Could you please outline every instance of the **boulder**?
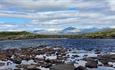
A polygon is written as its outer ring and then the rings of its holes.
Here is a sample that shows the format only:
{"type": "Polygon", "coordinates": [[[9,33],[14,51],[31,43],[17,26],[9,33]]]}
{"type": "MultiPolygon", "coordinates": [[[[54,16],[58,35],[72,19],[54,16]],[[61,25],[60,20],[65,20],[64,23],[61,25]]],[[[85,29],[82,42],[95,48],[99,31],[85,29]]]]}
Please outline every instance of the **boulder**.
{"type": "Polygon", "coordinates": [[[16,70],[22,70],[20,69],[13,69],[16,70]]]}
{"type": "Polygon", "coordinates": [[[102,62],[103,65],[108,65],[109,60],[105,59],[99,61],[102,62]]]}
{"type": "Polygon", "coordinates": [[[74,70],[75,68],[73,65],[69,64],[57,64],[59,65],[55,65],[50,68],[50,70],[74,70]]]}
{"type": "Polygon", "coordinates": [[[36,65],[27,65],[27,69],[31,69],[36,68],[36,65]]]}
{"type": "Polygon", "coordinates": [[[0,62],[0,66],[4,66],[5,64],[6,63],[0,62]]]}
{"type": "Polygon", "coordinates": [[[38,66],[35,65],[21,65],[21,68],[23,68],[23,70],[42,70],[36,67],[38,66]]]}
{"type": "Polygon", "coordinates": [[[102,55],[98,56],[99,61],[104,65],[108,65],[108,62],[111,61],[111,58],[109,54],[105,54],[107,55],[102,55]]]}
{"type": "Polygon", "coordinates": [[[5,53],[0,53],[0,60],[4,60],[8,58],[7,57],[5,53]]]}
{"type": "Polygon", "coordinates": [[[19,64],[15,66],[17,67],[15,68],[20,68],[18,69],[23,68],[27,68],[27,65],[19,64]]]}
{"type": "Polygon", "coordinates": [[[112,54],[110,57],[112,62],[115,62],[115,54],[112,54]]]}
{"type": "Polygon", "coordinates": [[[49,68],[53,65],[51,64],[46,64],[42,67],[49,68]]]}
{"type": "Polygon", "coordinates": [[[21,60],[12,60],[13,63],[17,64],[21,64],[21,60]]]}
{"type": "Polygon", "coordinates": [[[78,67],[73,70],[88,70],[86,68],[82,66],[78,66],[78,67]]]}
{"type": "Polygon", "coordinates": [[[37,68],[36,68],[33,68],[29,69],[25,69],[28,70],[42,70],[37,68]]]}
{"type": "Polygon", "coordinates": [[[98,56],[98,58],[101,62],[102,61],[102,63],[107,64],[107,62],[115,62],[115,54],[104,54],[106,55],[102,55],[98,56]],[[103,61],[106,61],[106,63],[104,62],[103,61]]]}
{"type": "Polygon", "coordinates": [[[89,57],[89,58],[84,59],[88,62],[84,65],[87,67],[92,68],[97,68],[98,64],[98,61],[94,58],[89,57]]]}
{"type": "Polygon", "coordinates": [[[87,62],[85,66],[89,68],[97,68],[97,64],[95,63],[88,62],[88,64],[87,62]]]}

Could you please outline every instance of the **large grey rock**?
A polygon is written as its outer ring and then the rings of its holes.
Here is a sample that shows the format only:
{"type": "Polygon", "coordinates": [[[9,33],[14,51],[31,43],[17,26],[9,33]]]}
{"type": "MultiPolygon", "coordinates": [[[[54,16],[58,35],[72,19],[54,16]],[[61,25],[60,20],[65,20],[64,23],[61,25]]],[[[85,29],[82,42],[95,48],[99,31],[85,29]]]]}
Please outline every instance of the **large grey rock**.
{"type": "Polygon", "coordinates": [[[87,62],[85,66],[89,68],[97,68],[97,62],[93,61],[87,61],[87,62]]]}
{"type": "Polygon", "coordinates": [[[86,68],[82,66],[78,66],[78,67],[73,70],[88,70],[86,68]]]}
{"type": "Polygon", "coordinates": [[[4,66],[6,64],[4,63],[0,62],[0,66],[4,66]]]}
{"type": "Polygon", "coordinates": [[[50,70],[74,70],[75,68],[73,65],[69,64],[58,64],[60,65],[55,65],[50,68],[50,70]]]}
{"type": "Polygon", "coordinates": [[[86,61],[87,59],[87,63],[85,65],[86,67],[91,68],[97,68],[98,62],[98,61],[92,58],[87,58],[86,61]]]}
{"type": "Polygon", "coordinates": [[[111,66],[107,63],[110,62],[115,62],[115,54],[104,54],[106,55],[102,55],[98,56],[99,61],[102,63],[103,63],[103,65],[107,66],[111,66]]]}
{"type": "Polygon", "coordinates": [[[87,62],[85,65],[86,67],[91,68],[97,68],[98,62],[95,58],[93,58],[90,57],[85,59],[87,62]]]}

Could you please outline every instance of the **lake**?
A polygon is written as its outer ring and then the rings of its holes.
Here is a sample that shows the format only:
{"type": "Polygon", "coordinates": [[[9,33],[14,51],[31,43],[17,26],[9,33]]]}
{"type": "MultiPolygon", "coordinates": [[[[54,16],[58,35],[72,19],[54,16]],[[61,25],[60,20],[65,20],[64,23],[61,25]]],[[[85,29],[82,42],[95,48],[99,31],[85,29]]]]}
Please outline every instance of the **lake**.
{"type": "Polygon", "coordinates": [[[99,48],[104,50],[108,50],[115,51],[115,39],[30,39],[28,40],[12,40],[0,41],[0,48],[9,48],[16,47],[14,48],[25,47],[36,47],[40,45],[57,46],[70,47],[82,49],[83,48],[87,49],[88,48],[99,48]]]}

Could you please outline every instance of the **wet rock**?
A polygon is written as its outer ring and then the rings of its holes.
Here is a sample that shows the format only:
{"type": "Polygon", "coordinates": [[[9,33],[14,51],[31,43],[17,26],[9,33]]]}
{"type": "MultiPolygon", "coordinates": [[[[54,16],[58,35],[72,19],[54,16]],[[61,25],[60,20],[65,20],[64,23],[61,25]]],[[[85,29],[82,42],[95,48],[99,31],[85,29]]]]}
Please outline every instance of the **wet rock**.
{"type": "Polygon", "coordinates": [[[78,67],[73,70],[88,70],[86,68],[82,66],[78,66],[78,67]]]}
{"type": "Polygon", "coordinates": [[[49,68],[53,65],[51,64],[46,64],[42,67],[49,68]]]}
{"type": "Polygon", "coordinates": [[[39,70],[36,65],[27,65],[26,70],[39,70]]]}
{"type": "Polygon", "coordinates": [[[95,52],[95,54],[100,54],[101,52],[101,50],[100,49],[96,49],[95,52]]]}
{"type": "Polygon", "coordinates": [[[104,66],[105,65],[108,65],[109,60],[104,59],[99,61],[102,62],[104,66]]]}
{"type": "Polygon", "coordinates": [[[102,64],[98,64],[98,66],[104,66],[102,64]]]}
{"type": "Polygon", "coordinates": [[[13,69],[16,70],[22,70],[20,69],[13,69]]]}
{"type": "MultiPolygon", "coordinates": [[[[98,59],[101,61],[103,61],[103,60],[107,62],[115,62],[115,54],[105,54],[107,55],[102,55],[98,56],[98,59]]],[[[106,62],[104,62],[104,63],[105,63],[106,62]]]]}
{"type": "Polygon", "coordinates": [[[97,68],[97,63],[92,61],[88,61],[85,66],[89,68],[97,68]]]}
{"type": "Polygon", "coordinates": [[[21,60],[19,60],[15,59],[17,60],[12,60],[13,63],[17,64],[21,64],[21,60]]]}
{"type": "Polygon", "coordinates": [[[98,57],[99,61],[104,65],[108,65],[108,63],[111,59],[110,60],[110,55],[101,55],[99,56],[98,57]]]}
{"type": "Polygon", "coordinates": [[[4,66],[5,64],[6,63],[0,62],[0,66],[4,66]]]}
{"type": "Polygon", "coordinates": [[[50,68],[50,70],[74,70],[75,68],[73,65],[69,64],[57,64],[59,65],[55,65],[50,68]]]}
{"type": "Polygon", "coordinates": [[[37,68],[36,68],[33,68],[29,69],[25,69],[28,70],[42,70],[37,68]]]}
{"type": "Polygon", "coordinates": [[[28,65],[27,68],[30,69],[28,68],[32,69],[30,68],[36,68],[36,66],[34,65],[28,65]]]}
{"type": "Polygon", "coordinates": [[[15,66],[18,68],[27,68],[27,65],[20,64],[15,66]]]}
{"type": "Polygon", "coordinates": [[[115,54],[112,54],[110,57],[112,62],[115,62],[115,54]]]}
{"type": "Polygon", "coordinates": [[[97,68],[98,64],[98,61],[95,60],[91,58],[87,58],[86,61],[87,59],[87,63],[85,65],[86,67],[91,68],[97,68]]]}
{"type": "Polygon", "coordinates": [[[87,61],[96,61],[98,59],[95,57],[89,57],[84,59],[87,61]]]}
{"type": "Polygon", "coordinates": [[[5,53],[0,53],[0,60],[4,60],[8,58],[7,57],[5,53]]]}

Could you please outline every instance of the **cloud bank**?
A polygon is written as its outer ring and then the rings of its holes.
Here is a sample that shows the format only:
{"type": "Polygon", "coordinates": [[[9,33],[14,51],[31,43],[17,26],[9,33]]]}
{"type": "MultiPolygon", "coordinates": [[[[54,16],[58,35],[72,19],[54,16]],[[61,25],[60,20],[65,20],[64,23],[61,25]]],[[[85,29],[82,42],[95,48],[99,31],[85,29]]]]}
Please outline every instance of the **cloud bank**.
{"type": "Polygon", "coordinates": [[[98,27],[115,27],[115,7],[115,0],[0,0],[0,18],[7,17],[12,18],[21,18],[32,20],[30,22],[24,23],[23,24],[15,23],[16,21],[16,19],[15,20],[15,22],[9,23],[8,23],[5,21],[0,21],[0,31],[16,30],[20,31],[21,30],[42,30],[40,29],[47,30],[58,30],[63,29],[67,27],[72,26],[77,28],[81,28],[98,27]]]}

